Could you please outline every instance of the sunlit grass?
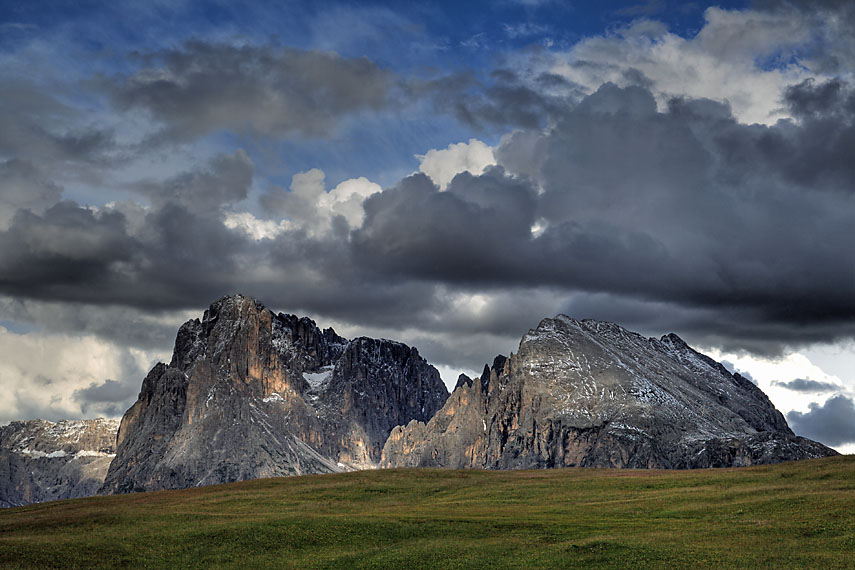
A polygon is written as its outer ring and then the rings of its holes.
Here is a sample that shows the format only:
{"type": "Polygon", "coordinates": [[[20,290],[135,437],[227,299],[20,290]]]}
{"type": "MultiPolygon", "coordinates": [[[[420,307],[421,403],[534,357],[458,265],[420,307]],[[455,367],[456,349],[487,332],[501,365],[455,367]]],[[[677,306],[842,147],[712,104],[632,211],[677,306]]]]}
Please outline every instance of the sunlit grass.
{"type": "Polygon", "coordinates": [[[434,470],[386,470],[262,480],[185,490],[63,501],[0,511],[0,566],[9,567],[67,568],[84,567],[153,567],[416,568],[649,567],[841,568],[855,565],[855,457],[847,456],[753,468],[697,471],[557,470],[502,472],[434,470]]]}

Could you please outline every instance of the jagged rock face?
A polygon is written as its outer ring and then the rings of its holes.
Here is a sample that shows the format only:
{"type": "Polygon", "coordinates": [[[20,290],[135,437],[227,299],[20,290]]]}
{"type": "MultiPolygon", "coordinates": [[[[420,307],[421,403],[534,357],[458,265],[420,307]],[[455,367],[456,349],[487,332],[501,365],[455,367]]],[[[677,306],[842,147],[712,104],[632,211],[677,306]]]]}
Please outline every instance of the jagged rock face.
{"type": "Polygon", "coordinates": [[[414,419],[426,421],[442,406],[449,395],[437,371],[419,356],[417,350],[396,342],[363,338],[348,341],[329,329],[321,331],[310,319],[273,313],[254,300],[240,295],[220,299],[206,311],[202,320],[187,321],[179,330],[171,363],[156,365],[145,379],[137,402],[126,412],[119,429],[117,453],[101,492],[110,493],[185,487],[264,477],[330,472],[376,466],[391,428],[414,419]]]}
{"type": "Polygon", "coordinates": [[[577,321],[563,315],[543,321],[523,337],[518,354],[499,358],[475,381],[462,376],[445,406],[427,423],[413,421],[392,431],[384,448],[381,466],[433,466],[500,469],[575,466],[596,467],[685,468],[737,466],[832,455],[837,453],[816,442],[795,436],[763,392],[749,381],[694,350],[674,334],[651,340],[607,322],[577,321]]]}
{"type": "Polygon", "coordinates": [[[324,398],[318,395],[319,406],[328,406],[331,412],[324,417],[336,419],[336,423],[329,423],[328,431],[335,434],[339,441],[331,440],[331,447],[324,448],[327,453],[336,454],[336,445],[345,449],[340,455],[340,461],[359,467],[376,466],[381,457],[383,446],[392,428],[418,418],[427,422],[448,398],[448,393],[436,370],[420,357],[416,350],[398,342],[360,337],[350,343],[339,358],[331,374],[324,398]],[[355,446],[350,442],[362,442],[355,446]]]}
{"type": "Polygon", "coordinates": [[[90,420],[50,422],[41,420],[16,421],[0,428],[0,507],[11,507],[40,502],[87,496],[95,494],[103,483],[110,463],[115,455],[115,444],[118,420],[95,419],[90,420]]]}

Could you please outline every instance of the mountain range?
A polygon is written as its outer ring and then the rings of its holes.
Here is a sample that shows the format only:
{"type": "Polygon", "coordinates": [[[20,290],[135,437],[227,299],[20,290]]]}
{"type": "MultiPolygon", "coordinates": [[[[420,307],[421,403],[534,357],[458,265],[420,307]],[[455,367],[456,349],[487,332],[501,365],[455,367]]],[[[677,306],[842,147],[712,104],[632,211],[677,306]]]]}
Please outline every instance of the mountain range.
{"type": "Polygon", "coordinates": [[[544,320],[522,337],[517,354],[496,357],[477,379],[461,375],[450,396],[438,372],[413,348],[395,341],[362,337],[348,340],[306,318],[271,311],[252,298],[234,294],[214,302],[201,318],[188,321],[178,330],[171,362],[156,364],[143,381],[139,397],[118,424],[108,419],[73,422],[14,422],[0,430],[0,505],[7,506],[79,496],[181,488],[257,478],[387,467],[437,467],[503,469],[570,467],[698,468],[762,464],[833,455],[835,450],[793,434],[782,415],[756,385],[693,349],[674,334],[648,339],[612,323],[559,316],[544,320]]]}

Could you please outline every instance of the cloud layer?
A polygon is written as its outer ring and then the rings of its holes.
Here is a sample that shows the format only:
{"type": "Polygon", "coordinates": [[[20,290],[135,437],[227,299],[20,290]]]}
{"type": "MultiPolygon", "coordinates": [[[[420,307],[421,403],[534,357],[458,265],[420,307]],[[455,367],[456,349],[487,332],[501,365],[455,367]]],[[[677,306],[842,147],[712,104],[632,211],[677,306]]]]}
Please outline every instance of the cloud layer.
{"type": "Polygon", "coordinates": [[[493,151],[498,165],[473,175],[458,146],[435,155],[460,172],[442,189],[423,173],[410,176],[384,191],[366,179],[351,179],[328,191],[319,169],[295,175],[289,191],[272,185],[259,198],[269,225],[232,209],[248,197],[255,176],[252,162],[244,151],[214,156],[205,166],[158,181],[141,181],[131,186],[146,203],[142,208],[123,203],[93,209],[62,200],[39,213],[40,207],[19,210],[0,234],[0,292],[12,296],[169,309],[202,305],[226,291],[244,290],[278,304],[367,323],[390,322],[390,314],[376,315],[377,307],[407,307],[413,326],[451,310],[440,291],[450,290],[494,292],[551,288],[564,297],[554,305],[598,313],[598,307],[620,301],[627,312],[648,305],[697,338],[729,336],[731,341],[762,340],[773,350],[785,343],[851,337],[855,306],[851,265],[843,262],[855,237],[851,162],[844,158],[855,151],[853,94],[846,83],[807,83],[788,88],[785,98],[797,118],[770,126],[746,125],[735,120],[726,106],[704,99],[675,98],[661,112],[647,88],[606,85],[567,110],[551,129],[511,133],[493,151]],[[815,153],[816,161],[798,160],[815,153]]]}
{"type": "Polygon", "coordinates": [[[236,46],[189,40],[183,47],[144,54],[142,68],[130,74],[104,78],[105,88],[119,109],[143,109],[164,126],[161,136],[174,140],[190,140],[219,130],[273,137],[295,134],[323,137],[331,134],[339,120],[351,113],[382,108],[388,105],[394,77],[366,58],[346,59],[334,53],[246,45],[236,46]]]}
{"type": "MultiPolygon", "coordinates": [[[[851,188],[852,164],[844,158],[854,151],[852,90],[842,83],[800,83],[785,95],[797,119],[768,127],[739,124],[726,106],[706,100],[675,99],[661,112],[648,89],[607,84],[569,110],[547,131],[515,131],[494,150],[499,165],[473,176],[455,155],[447,155],[449,164],[461,170],[443,190],[419,173],[382,192],[366,179],[343,182],[328,193],[318,169],[295,176],[289,191],[272,186],[260,199],[267,217],[275,219],[277,231],[261,242],[228,221],[230,206],[247,198],[253,179],[253,164],[244,151],[212,157],[207,166],[159,181],[141,181],[132,188],[149,203],[143,209],[121,204],[91,209],[64,200],[46,208],[20,209],[0,235],[0,292],[49,300],[102,301],[164,309],[203,304],[224,291],[247,290],[268,294],[276,282],[291,286],[287,295],[275,293],[270,301],[322,312],[332,305],[311,292],[321,280],[324,293],[347,291],[353,305],[367,308],[349,311],[351,317],[374,311],[373,291],[399,291],[402,303],[434,312],[437,287],[494,290],[551,287],[569,297],[583,293],[615,296],[627,303],[663,303],[682,324],[681,313],[716,310],[719,322],[695,322],[696,333],[791,342],[801,339],[828,340],[853,335],[852,267],[843,262],[855,237],[851,188]],[[796,159],[816,154],[813,162],[796,159]]],[[[15,201],[15,184],[10,185],[7,199],[15,201]]]]}
{"type": "MultiPolygon", "coordinates": [[[[6,415],[107,413],[126,402],[144,355],[167,353],[179,323],[225,293],[244,292],[279,310],[308,314],[346,334],[372,334],[410,341],[445,369],[477,370],[497,352],[511,351],[526,329],[556,312],[612,320],[652,335],[675,330],[694,344],[774,358],[800,347],[855,338],[855,162],[855,98],[850,3],[759,2],[748,10],[707,9],[698,34],[680,34],[647,17],[553,46],[548,26],[497,26],[503,39],[535,43],[524,50],[491,43],[490,31],[468,30],[457,43],[390,11],[372,28],[368,12],[354,19],[355,7],[330,11],[325,26],[358,27],[303,47],[236,34],[186,35],[95,54],[69,79],[42,59],[68,62],[38,37],[21,48],[0,44],[0,245],[0,318],[6,343],[29,355],[40,334],[63,355],[91,342],[101,342],[110,368],[79,368],[78,378],[52,382],[63,403],[25,398],[60,370],[13,359],[4,371],[17,394],[6,415]],[[419,61],[401,65],[401,54],[365,57],[371,38],[418,39],[419,61]],[[385,165],[367,175],[359,161],[385,165]],[[464,54],[468,55],[473,66],[448,64],[464,54]],[[346,56],[330,50],[330,46],[348,46],[346,56]]],[[[806,430],[847,416],[846,402],[828,400],[791,420],[806,430]]],[[[848,394],[846,386],[791,376],[774,387],[780,392],[848,394]]]]}

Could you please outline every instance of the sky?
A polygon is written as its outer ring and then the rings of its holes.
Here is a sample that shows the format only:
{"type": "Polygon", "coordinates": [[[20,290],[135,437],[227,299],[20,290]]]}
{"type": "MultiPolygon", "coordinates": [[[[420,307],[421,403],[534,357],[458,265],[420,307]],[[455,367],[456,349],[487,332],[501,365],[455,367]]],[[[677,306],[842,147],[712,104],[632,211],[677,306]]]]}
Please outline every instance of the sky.
{"type": "Polygon", "coordinates": [[[453,387],[459,372],[474,374],[497,354],[515,351],[524,332],[556,314],[612,321],[651,337],[672,332],[759,384],[797,432],[846,452],[855,452],[855,40],[855,4],[844,0],[727,2],[498,0],[494,2],[296,2],[156,1],[0,2],[0,390],[0,424],[16,419],[118,417],[134,402],[144,375],[157,360],[169,360],[177,328],[221,296],[241,292],[277,311],[307,316],[345,336],[388,337],[415,345],[453,387]]]}

